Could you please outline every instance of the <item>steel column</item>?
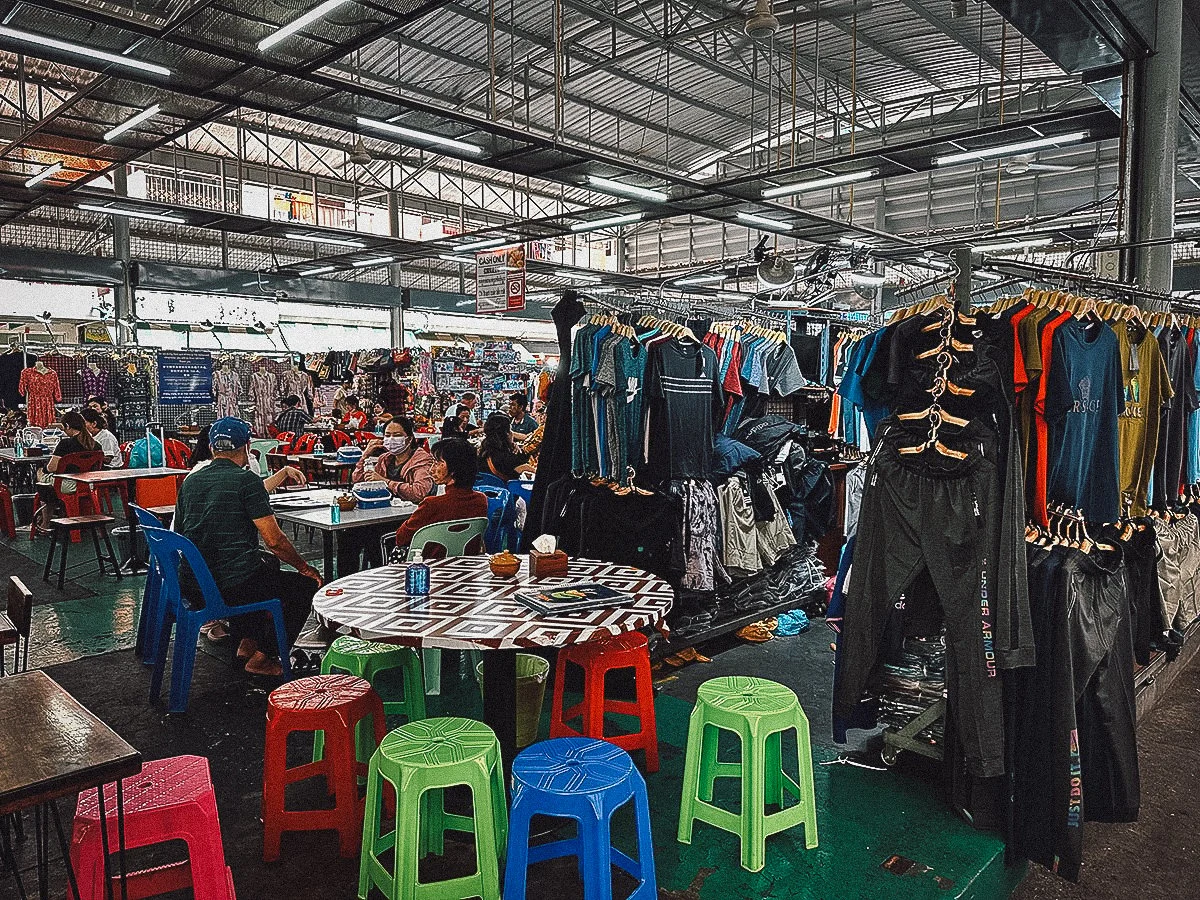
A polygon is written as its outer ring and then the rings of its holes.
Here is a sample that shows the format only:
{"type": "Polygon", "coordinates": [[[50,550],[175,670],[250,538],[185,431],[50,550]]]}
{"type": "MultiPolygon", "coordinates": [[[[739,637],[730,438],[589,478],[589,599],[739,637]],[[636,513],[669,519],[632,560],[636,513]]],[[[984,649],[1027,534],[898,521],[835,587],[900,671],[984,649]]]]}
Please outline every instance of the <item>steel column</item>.
{"type": "MultiPolygon", "coordinates": [[[[115,342],[122,346],[125,342],[124,323],[133,316],[134,310],[130,268],[131,262],[130,228],[128,218],[120,215],[110,215],[113,231],[113,256],[122,262],[124,273],[124,282],[114,289],[115,342]]],[[[112,171],[115,194],[120,197],[128,196],[127,169],[124,164],[118,164],[112,171]]],[[[134,344],[136,342],[136,326],[130,329],[134,344]]]]}

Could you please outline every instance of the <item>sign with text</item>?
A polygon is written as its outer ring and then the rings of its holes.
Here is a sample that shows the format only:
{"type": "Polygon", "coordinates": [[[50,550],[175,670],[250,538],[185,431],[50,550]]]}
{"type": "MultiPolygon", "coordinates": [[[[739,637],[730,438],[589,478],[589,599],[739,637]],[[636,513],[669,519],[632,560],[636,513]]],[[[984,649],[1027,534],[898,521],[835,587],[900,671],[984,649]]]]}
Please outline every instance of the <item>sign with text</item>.
{"type": "Polygon", "coordinates": [[[212,386],[212,358],[208,353],[179,351],[160,351],[157,355],[158,387],[158,402],[165,405],[208,404],[213,403],[212,386]]]}
{"type": "Polygon", "coordinates": [[[476,313],[501,313],[525,309],[525,289],[526,279],[525,248],[523,243],[517,246],[479,252],[476,255],[477,270],[476,277],[476,313]]]}

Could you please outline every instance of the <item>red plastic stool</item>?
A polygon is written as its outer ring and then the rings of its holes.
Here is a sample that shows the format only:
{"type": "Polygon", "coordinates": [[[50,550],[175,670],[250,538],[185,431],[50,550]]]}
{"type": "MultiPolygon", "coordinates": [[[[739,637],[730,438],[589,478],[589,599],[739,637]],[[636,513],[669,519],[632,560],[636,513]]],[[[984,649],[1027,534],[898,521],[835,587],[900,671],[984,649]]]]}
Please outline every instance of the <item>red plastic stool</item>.
{"type": "Polygon", "coordinates": [[[357,777],[367,773],[366,765],[356,761],[355,731],[359,721],[372,717],[376,747],[384,739],[386,728],[382,700],[366,680],[345,673],[306,677],[285,684],[271,692],[268,703],[263,786],[264,860],[270,862],[279,859],[282,831],[336,830],[339,834],[341,856],[352,857],[359,853],[363,827],[364,801],[359,799],[357,777]],[[285,803],[286,785],[324,774],[328,789],[335,795],[335,808],[328,810],[286,810],[285,803]],[[293,731],[324,732],[324,750],[322,759],[287,768],[287,737],[293,731]]]}
{"type": "MultiPolygon", "coordinates": [[[[140,774],[122,780],[126,845],[130,849],[178,839],[188,843],[188,860],[131,873],[128,877],[128,897],[143,898],[190,888],[197,900],[235,900],[231,873],[225,863],[216,803],[206,757],[180,756],[145,763],[140,774]]],[[[70,856],[78,879],[81,900],[103,900],[105,894],[103,854],[97,793],[94,789],[80,795],[75,814],[70,856]]],[[[115,784],[105,787],[106,811],[110,836],[116,832],[116,795],[115,784]]]]}
{"type": "Polygon", "coordinates": [[[630,632],[610,639],[570,646],[558,652],[549,737],[586,737],[608,741],[628,751],[643,749],[646,755],[646,771],[657,772],[659,764],[654,700],[647,638],[639,632],[630,632]],[[606,699],[604,692],[605,676],[608,671],[627,668],[635,669],[636,700],[632,702],[606,699]],[[562,708],[567,661],[576,664],[584,669],[584,696],[582,702],[568,709],[562,708]],[[604,716],[606,712],[637,716],[642,730],[632,734],[604,735],[604,716]],[[583,720],[583,733],[573,730],[566,722],[581,715],[583,720]]]}
{"type": "Polygon", "coordinates": [[[14,510],[11,491],[7,485],[0,484],[0,531],[11,540],[16,538],[15,519],[14,510]]]}

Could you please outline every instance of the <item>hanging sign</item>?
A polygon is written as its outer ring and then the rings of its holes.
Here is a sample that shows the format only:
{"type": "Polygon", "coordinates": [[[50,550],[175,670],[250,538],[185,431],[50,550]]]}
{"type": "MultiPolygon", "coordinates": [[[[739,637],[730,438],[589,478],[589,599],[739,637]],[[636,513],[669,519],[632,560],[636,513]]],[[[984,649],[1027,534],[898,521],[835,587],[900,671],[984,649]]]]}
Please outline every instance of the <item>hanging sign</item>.
{"type": "Polygon", "coordinates": [[[523,243],[516,246],[480,252],[476,254],[477,269],[476,278],[476,313],[498,313],[523,310],[525,306],[525,287],[526,281],[525,248],[523,243]]]}
{"type": "Polygon", "coordinates": [[[209,404],[213,402],[212,385],[212,357],[204,352],[161,351],[157,354],[158,398],[160,405],[209,404]]]}

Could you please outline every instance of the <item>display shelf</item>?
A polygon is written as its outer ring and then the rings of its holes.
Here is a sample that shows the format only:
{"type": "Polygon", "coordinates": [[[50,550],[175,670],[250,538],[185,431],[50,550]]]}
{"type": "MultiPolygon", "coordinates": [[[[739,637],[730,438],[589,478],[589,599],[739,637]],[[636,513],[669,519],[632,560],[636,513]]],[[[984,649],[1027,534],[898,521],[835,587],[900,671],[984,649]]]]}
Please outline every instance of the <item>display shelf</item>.
{"type": "Polygon", "coordinates": [[[682,637],[659,642],[653,649],[651,656],[655,661],[690,647],[694,647],[737,630],[745,626],[805,606],[824,591],[813,591],[803,602],[788,601],[770,606],[748,613],[738,615],[730,619],[721,621],[700,632],[682,637]]]}

